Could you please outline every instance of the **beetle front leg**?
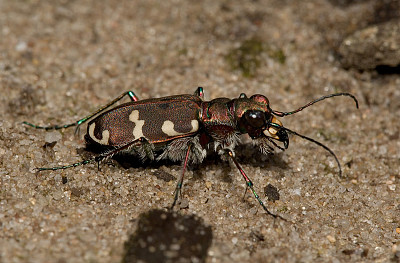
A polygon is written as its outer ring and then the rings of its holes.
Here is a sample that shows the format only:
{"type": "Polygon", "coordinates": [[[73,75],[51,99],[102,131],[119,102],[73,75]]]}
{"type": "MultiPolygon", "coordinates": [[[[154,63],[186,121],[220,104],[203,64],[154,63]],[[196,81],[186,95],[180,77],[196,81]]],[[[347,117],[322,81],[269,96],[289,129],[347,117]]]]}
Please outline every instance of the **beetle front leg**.
{"type": "Polygon", "coordinates": [[[235,165],[238,169],[245,180],[246,184],[246,187],[250,188],[250,189],[257,200],[262,207],[267,213],[275,218],[279,218],[285,220],[287,220],[278,215],[276,215],[269,211],[264,204],[259,196],[254,189],[252,181],[250,179],[243,170],[238,162],[235,158],[233,152],[229,149],[226,150],[228,155],[234,163],[235,165]]]}

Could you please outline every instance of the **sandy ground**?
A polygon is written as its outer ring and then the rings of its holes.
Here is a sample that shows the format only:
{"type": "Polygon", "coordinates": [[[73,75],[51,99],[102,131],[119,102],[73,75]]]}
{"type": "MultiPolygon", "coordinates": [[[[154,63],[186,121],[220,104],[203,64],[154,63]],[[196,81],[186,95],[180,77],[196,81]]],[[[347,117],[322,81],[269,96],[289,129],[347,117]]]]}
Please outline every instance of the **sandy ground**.
{"type": "Polygon", "coordinates": [[[85,1],[50,0],[12,1],[0,0],[0,184],[0,262],[250,262],[397,262],[400,258],[400,80],[398,72],[360,71],[356,66],[342,67],[337,50],[344,38],[358,30],[397,17],[392,9],[377,5],[378,1],[292,1],[270,0],[246,1],[85,1]],[[321,147],[293,135],[287,151],[264,157],[243,137],[244,146],[237,149],[237,157],[269,209],[287,220],[267,215],[248,191],[244,197],[245,185],[238,171],[233,165],[213,155],[202,164],[189,169],[184,183],[183,202],[171,213],[164,209],[172,203],[176,179],[181,171],[180,163],[138,164],[136,160],[110,161],[101,165],[99,170],[96,163],[60,171],[37,173],[34,168],[71,164],[92,155],[84,149],[85,126],[77,136],[73,128],[47,132],[21,125],[22,120],[42,125],[71,123],[88,114],[125,91],[133,90],[141,99],[194,92],[197,86],[204,86],[206,100],[221,97],[237,97],[242,91],[249,95],[260,93],[268,96],[273,110],[290,111],[319,96],[337,92],[350,92],[358,98],[360,105],[358,111],[350,98],[342,97],[326,100],[282,121],[286,127],[322,142],[333,150],[342,164],[343,178],[339,177],[334,159],[321,147]],[[269,184],[277,188],[280,199],[274,202],[268,201],[263,189],[269,184]]]}

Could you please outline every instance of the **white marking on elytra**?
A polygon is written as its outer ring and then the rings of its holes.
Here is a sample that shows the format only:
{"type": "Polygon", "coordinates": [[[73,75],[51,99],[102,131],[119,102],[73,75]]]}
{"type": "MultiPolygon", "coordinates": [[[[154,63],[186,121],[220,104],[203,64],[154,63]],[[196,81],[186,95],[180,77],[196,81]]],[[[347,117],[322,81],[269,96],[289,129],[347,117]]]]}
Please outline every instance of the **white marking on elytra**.
{"type": "Polygon", "coordinates": [[[199,127],[199,122],[197,120],[193,120],[191,121],[192,129],[190,132],[190,133],[198,131],[199,127]]]}
{"type": "Polygon", "coordinates": [[[199,126],[199,124],[197,120],[191,120],[191,122],[192,130],[188,132],[184,133],[182,133],[175,131],[173,122],[169,120],[165,120],[161,128],[163,132],[169,136],[173,136],[182,135],[195,132],[198,130],[199,126]]]}
{"type": "Polygon", "coordinates": [[[132,132],[134,137],[134,139],[138,139],[142,137],[144,137],[142,128],[145,122],[144,120],[139,120],[139,111],[137,110],[133,110],[129,116],[129,120],[132,121],[135,125],[135,126],[132,132]]]}
{"type": "Polygon", "coordinates": [[[108,145],[109,141],[110,133],[108,130],[103,130],[102,133],[102,138],[101,140],[97,139],[95,135],[94,134],[95,127],[95,123],[92,123],[89,127],[89,136],[96,142],[103,145],[108,145]]]}

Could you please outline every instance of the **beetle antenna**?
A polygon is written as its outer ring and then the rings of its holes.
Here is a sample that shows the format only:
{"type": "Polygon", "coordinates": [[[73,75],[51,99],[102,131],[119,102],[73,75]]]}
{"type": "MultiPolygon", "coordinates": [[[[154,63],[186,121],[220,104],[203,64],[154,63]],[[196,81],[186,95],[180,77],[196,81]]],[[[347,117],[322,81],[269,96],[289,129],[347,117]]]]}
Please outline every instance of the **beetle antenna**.
{"type": "Polygon", "coordinates": [[[326,95],[312,101],[305,105],[301,107],[296,110],[288,112],[284,112],[271,110],[272,113],[277,116],[282,117],[289,115],[291,115],[301,111],[306,108],[320,101],[324,100],[328,98],[340,96],[346,96],[350,97],[355,101],[357,109],[358,107],[359,109],[358,102],[358,101],[355,96],[349,93],[336,93],[334,94],[326,95]]]}
{"type": "Polygon", "coordinates": [[[339,172],[339,177],[342,177],[342,172],[341,165],[335,153],[328,147],[320,142],[313,139],[304,135],[302,135],[294,131],[282,126],[279,126],[280,129],[283,129],[291,134],[295,135],[304,139],[312,142],[320,146],[330,153],[334,158],[338,166],[339,172]]]}

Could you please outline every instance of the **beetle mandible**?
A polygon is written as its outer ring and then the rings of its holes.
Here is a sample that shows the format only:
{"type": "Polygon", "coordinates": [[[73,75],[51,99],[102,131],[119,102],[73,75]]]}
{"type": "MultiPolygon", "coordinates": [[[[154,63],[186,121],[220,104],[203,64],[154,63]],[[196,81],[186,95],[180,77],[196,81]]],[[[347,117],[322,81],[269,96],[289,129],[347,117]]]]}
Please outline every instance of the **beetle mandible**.
{"type": "Polygon", "coordinates": [[[115,99],[95,112],[71,124],[48,126],[40,126],[26,122],[22,122],[32,127],[46,130],[67,128],[73,126],[77,128],[88,120],[92,119],[88,124],[85,139],[87,144],[103,147],[106,151],[91,158],[72,164],[63,166],[46,168],[36,168],[40,171],[65,169],[94,162],[101,162],[119,153],[128,152],[137,156],[142,159],[158,160],[167,159],[183,162],[183,169],[176,186],[174,198],[171,208],[176,204],[182,187],[185,171],[189,163],[201,163],[207,155],[207,149],[212,148],[218,153],[231,159],[245,180],[246,184],[264,210],[269,214],[275,217],[279,217],[268,210],[254,189],[253,184],[236,159],[234,150],[240,141],[239,135],[248,134],[263,155],[273,153],[275,147],[285,151],[289,145],[289,134],[295,135],[321,146],[333,156],[338,165],[339,175],[341,175],[341,166],[334,152],[322,143],[284,127],[278,118],[297,113],[317,102],[336,96],[349,96],[354,100],[358,109],[358,100],[350,93],[337,93],[323,96],[293,111],[287,112],[272,110],[266,96],[257,94],[248,98],[243,92],[237,99],[217,98],[210,101],[204,101],[203,87],[198,87],[193,95],[178,95],[152,99],[141,100],[131,91],[125,92],[115,99]],[[106,111],[110,107],[128,95],[132,102],[125,103],[106,111]]]}

